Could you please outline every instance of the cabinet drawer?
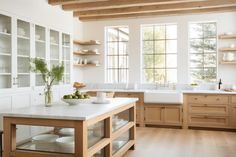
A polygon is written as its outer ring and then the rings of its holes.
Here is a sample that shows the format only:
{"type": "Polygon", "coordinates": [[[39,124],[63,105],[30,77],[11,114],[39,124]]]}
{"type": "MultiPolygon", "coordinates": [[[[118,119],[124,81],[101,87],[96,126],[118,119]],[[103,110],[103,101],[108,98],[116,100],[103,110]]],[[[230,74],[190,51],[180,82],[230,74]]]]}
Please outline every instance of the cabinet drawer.
{"type": "Polygon", "coordinates": [[[228,104],[229,100],[229,97],[228,96],[220,95],[192,95],[188,97],[188,101],[189,103],[202,104],[228,104]]]}
{"type": "Polygon", "coordinates": [[[231,102],[232,104],[236,104],[236,96],[231,96],[231,102]]]}
{"type": "Polygon", "coordinates": [[[190,104],[189,107],[189,112],[193,114],[201,114],[212,115],[210,114],[215,115],[228,115],[228,105],[211,105],[205,104],[201,105],[195,104],[190,104]]]}
{"type": "Polygon", "coordinates": [[[222,116],[223,117],[209,116],[189,116],[189,125],[193,126],[208,127],[219,127],[226,126],[224,127],[228,126],[228,117],[224,117],[222,116]]]}

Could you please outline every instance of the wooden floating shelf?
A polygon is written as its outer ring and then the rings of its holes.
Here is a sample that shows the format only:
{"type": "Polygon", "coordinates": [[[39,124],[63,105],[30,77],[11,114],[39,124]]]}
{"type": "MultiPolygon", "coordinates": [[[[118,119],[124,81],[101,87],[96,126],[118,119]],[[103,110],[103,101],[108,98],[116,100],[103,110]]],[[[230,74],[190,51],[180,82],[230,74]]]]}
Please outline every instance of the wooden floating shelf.
{"type": "Polygon", "coordinates": [[[74,44],[83,45],[100,45],[102,44],[98,41],[94,40],[83,41],[79,40],[74,40],[74,42],[73,40],[74,44]]]}
{"type": "Polygon", "coordinates": [[[233,35],[219,35],[219,39],[236,39],[236,34],[231,34],[233,35]]]}
{"type": "Polygon", "coordinates": [[[221,52],[230,51],[236,51],[236,48],[229,48],[231,47],[227,48],[228,47],[219,49],[221,52]]]}
{"type": "Polygon", "coordinates": [[[83,67],[97,67],[101,65],[97,64],[74,64],[74,66],[83,67]]]}
{"type": "Polygon", "coordinates": [[[232,65],[236,64],[236,61],[221,61],[220,64],[223,64],[232,65]]]}
{"type": "Polygon", "coordinates": [[[99,55],[101,54],[93,51],[84,52],[80,51],[75,52],[72,54],[76,55],[99,55]]]}

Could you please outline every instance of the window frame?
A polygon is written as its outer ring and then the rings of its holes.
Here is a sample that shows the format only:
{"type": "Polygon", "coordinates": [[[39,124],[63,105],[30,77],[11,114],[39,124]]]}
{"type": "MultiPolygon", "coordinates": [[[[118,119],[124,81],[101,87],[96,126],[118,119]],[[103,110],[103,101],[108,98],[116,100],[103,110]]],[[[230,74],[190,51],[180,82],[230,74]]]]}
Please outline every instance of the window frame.
{"type": "Polygon", "coordinates": [[[167,71],[170,70],[176,70],[176,82],[172,82],[174,83],[178,83],[178,24],[177,22],[175,23],[167,23],[149,24],[142,24],[140,28],[140,32],[141,36],[140,40],[141,44],[139,45],[141,45],[140,50],[141,48],[141,55],[140,53],[141,59],[141,79],[142,83],[148,84],[152,84],[159,83],[156,78],[156,74],[155,70],[164,70],[165,72],[164,84],[165,83],[167,83],[167,71]],[[165,28],[165,37],[162,39],[155,39],[155,27],[158,26],[164,26],[165,28]],[[169,25],[174,25],[177,27],[176,32],[176,38],[172,39],[168,39],[167,36],[167,32],[166,30],[167,26],[171,26],[169,25]],[[162,56],[160,55],[164,55],[165,59],[165,66],[163,67],[155,67],[155,56],[162,56]],[[169,41],[176,41],[176,53],[166,53],[167,47],[167,42],[169,41]],[[165,53],[155,53],[155,51],[156,45],[155,47],[156,41],[164,41],[165,53]],[[153,35],[153,39],[151,40],[152,39],[145,40],[143,30],[146,27],[152,27],[153,35]],[[154,67],[152,68],[145,68],[144,57],[145,56],[149,56],[149,55],[153,57],[154,63],[153,61],[154,67]],[[153,49],[152,47],[153,52],[149,54],[145,54],[144,51],[144,42],[147,41],[153,42],[153,49]],[[171,56],[172,55],[176,55],[176,67],[168,67],[167,64],[167,56],[171,56]],[[153,79],[155,79],[151,82],[146,82],[145,79],[145,70],[147,70],[148,69],[153,71],[153,79]]]}
{"type": "Polygon", "coordinates": [[[108,38],[108,29],[111,28],[127,28],[129,31],[129,26],[127,25],[121,25],[117,26],[106,26],[105,29],[105,53],[104,57],[105,63],[105,83],[116,83],[120,84],[121,83],[125,83],[129,82],[129,49],[129,45],[130,37],[128,33],[128,40],[126,41],[120,41],[120,31],[116,31],[118,32],[117,36],[118,40],[114,41],[109,41],[108,38]],[[117,72],[117,78],[118,82],[109,82],[109,78],[108,74],[110,70],[116,70],[117,72]],[[117,43],[117,47],[116,45],[117,50],[117,54],[108,54],[109,47],[109,43],[117,43]],[[117,57],[118,59],[117,64],[117,68],[112,67],[112,68],[108,66],[109,61],[109,57],[117,57]],[[125,54],[120,54],[120,43],[127,43],[127,53],[125,54]],[[125,57],[126,59],[126,66],[125,68],[121,68],[119,67],[120,61],[120,57],[125,57]],[[120,72],[122,71],[125,71],[126,75],[126,80],[125,82],[121,82],[120,76],[120,72]]]}
{"type": "MultiPolygon", "coordinates": [[[[206,80],[201,80],[201,83],[212,83],[218,80],[218,74],[219,66],[218,64],[219,60],[218,56],[219,58],[218,51],[218,22],[216,21],[192,21],[188,22],[188,54],[187,52],[188,56],[188,82],[190,83],[194,83],[196,82],[192,82],[191,77],[191,69],[203,69],[203,70],[208,68],[212,68],[213,67],[205,67],[204,65],[204,61],[203,64],[203,68],[195,68],[190,66],[191,64],[191,59],[190,61],[191,55],[192,54],[202,54],[204,56],[204,54],[212,54],[210,53],[204,53],[204,49],[203,48],[203,53],[191,53],[191,41],[192,39],[196,39],[200,40],[199,39],[204,41],[206,39],[213,39],[212,37],[210,38],[211,37],[206,37],[205,39],[204,35],[204,31],[203,34],[203,38],[191,38],[190,35],[190,28],[191,24],[208,24],[215,23],[216,29],[216,34],[214,39],[216,39],[216,50],[214,54],[216,55],[216,66],[214,68],[216,68],[216,76],[215,81],[209,82],[204,81],[206,80]]],[[[202,58],[204,59],[204,57],[202,58]]]]}

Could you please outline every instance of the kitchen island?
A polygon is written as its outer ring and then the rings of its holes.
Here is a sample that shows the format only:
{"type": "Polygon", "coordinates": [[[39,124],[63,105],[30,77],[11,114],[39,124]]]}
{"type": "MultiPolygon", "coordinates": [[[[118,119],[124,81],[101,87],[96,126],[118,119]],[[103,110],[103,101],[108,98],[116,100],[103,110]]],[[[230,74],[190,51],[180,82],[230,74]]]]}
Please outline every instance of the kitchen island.
{"type": "Polygon", "coordinates": [[[35,106],[15,110],[8,112],[2,114],[4,125],[4,157],[33,157],[96,157],[120,157],[127,151],[130,149],[134,149],[135,145],[135,135],[136,131],[135,120],[136,108],[135,104],[138,99],[136,98],[115,98],[110,100],[110,104],[94,104],[91,102],[84,103],[79,105],[71,106],[64,103],[59,103],[55,104],[51,107],[35,106]],[[19,142],[16,141],[18,135],[16,130],[18,125],[37,127],[41,126],[54,128],[44,133],[23,140],[19,142]],[[41,135],[57,137],[59,138],[54,141],[37,141],[41,135]],[[73,130],[70,137],[74,140],[67,143],[63,143],[59,139],[68,138],[68,129],[73,130]],[[67,129],[67,133],[59,132],[64,129],[67,129]]]}

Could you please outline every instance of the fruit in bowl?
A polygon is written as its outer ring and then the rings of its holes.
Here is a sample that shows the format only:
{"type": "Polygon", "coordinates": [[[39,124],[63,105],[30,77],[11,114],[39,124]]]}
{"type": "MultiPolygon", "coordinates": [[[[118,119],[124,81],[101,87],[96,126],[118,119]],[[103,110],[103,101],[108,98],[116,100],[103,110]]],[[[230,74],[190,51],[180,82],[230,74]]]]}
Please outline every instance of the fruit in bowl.
{"type": "Polygon", "coordinates": [[[87,102],[90,98],[90,96],[86,94],[81,93],[78,89],[75,93],[67,95],[64,95],[62,100],[70,105],[76,105],[78,104],[87,102]]]}

